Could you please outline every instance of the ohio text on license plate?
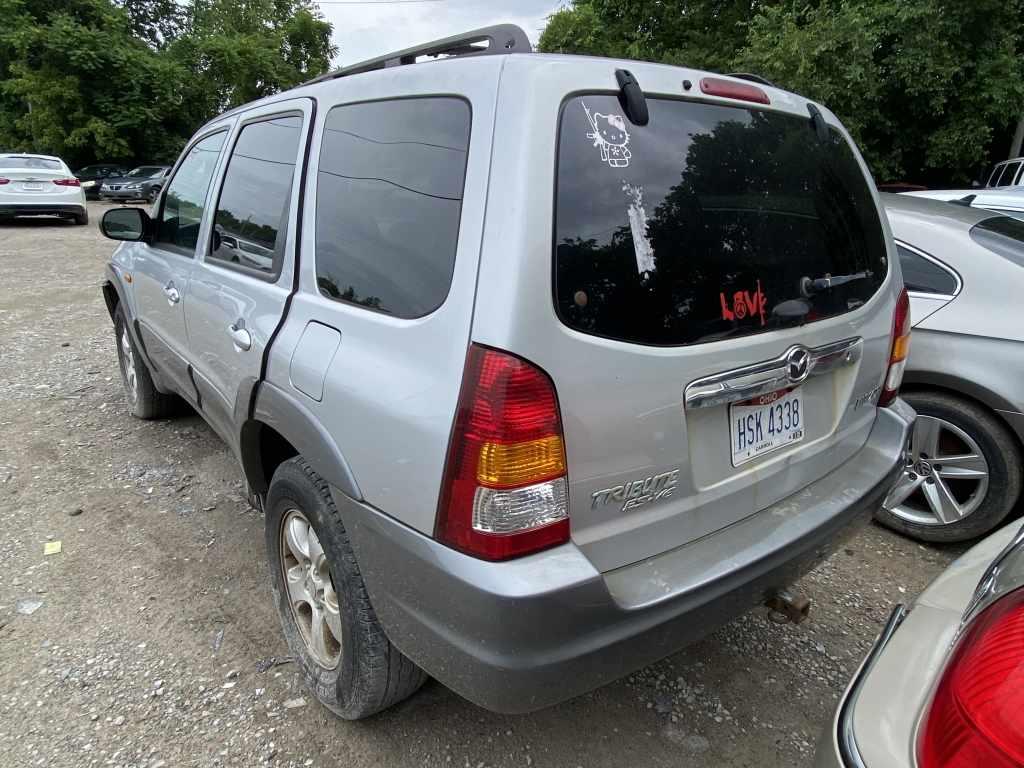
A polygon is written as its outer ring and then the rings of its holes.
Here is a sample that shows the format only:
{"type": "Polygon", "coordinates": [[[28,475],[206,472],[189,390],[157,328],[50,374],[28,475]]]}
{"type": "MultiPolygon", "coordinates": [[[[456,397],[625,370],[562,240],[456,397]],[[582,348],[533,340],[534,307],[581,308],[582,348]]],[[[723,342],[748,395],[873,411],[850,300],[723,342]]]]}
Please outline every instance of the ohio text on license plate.
{"type": "Polygon", "coordinates": [[[732,465],[738,466],[767,453],[802,440],[804,436],[804,410],[800,388],[791,388],[778,391],[733,404],[729,410],[730,421],[732,465]]]}

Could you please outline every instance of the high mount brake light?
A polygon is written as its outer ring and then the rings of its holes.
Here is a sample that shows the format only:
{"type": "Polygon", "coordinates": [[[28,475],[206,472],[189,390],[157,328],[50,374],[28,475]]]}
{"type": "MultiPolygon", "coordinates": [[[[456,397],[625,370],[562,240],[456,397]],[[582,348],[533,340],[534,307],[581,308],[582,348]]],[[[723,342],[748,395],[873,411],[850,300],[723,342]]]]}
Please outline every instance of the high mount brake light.
{"type": "Polygon", "coordinates": [[[906,288],[902,288],[898,299],[893,318],[893,328],[890,357],[885,380],[878,402],[878,406],[889,406],[897,397],[902,381],[910,344],[911,325],[909,297],[906,288]]]}
{"type": "Polygon", "coordinates": [[[770,100],[766,92],[756,86],[746,83],[739,83],[729,80],[713,77],[705,77],[700,80],[700,89],[703,94],[741,100],[763,104],[770,104],[770,100]]]}
{"type": "Polygon", "coordinates": [[[435,534],[443,543],[485,560],[501,560],[518,557],[569,541],[566,465],[562,426],[553,382],[541,369],[511,354],[474,344],[470,348],[447,458],[435,534]]]}
{"type": "Polygon", "coordinates": [[[1024,764],[1024,587],[1010,593],[987,608],[973,621],[958,643],[940,681],[921,728],[917,749],[919,768],[1021,768],[1024,764]]]}

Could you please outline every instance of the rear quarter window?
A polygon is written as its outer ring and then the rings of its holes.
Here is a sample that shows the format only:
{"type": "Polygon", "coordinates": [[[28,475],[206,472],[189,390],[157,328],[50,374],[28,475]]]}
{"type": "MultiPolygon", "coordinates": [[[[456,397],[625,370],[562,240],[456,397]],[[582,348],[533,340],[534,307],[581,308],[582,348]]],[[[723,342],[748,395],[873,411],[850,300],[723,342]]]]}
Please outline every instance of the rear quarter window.
{"type": "Polygon", "coordinates": [[[835,128],[819,140],[808,116],[649,97],[650,123],[642,128],[626,121],[615,95],[590,95],[571,98],[563,104],[559,139],[554,256],[556,310],[563,322],[576,330],[620,340],[653,345],[685,345],[750,334],[819,320],[857,309],[875,293],[887,274],[886,247],[878,210],[852,148],[835,128]],[[843,285],[808,296],[800,290],[803,279],[850,276],[843,285]]]}
{"type": "Polygon", "coordinates": [[[331,298],[403,318],[421,317],[440,307],[449,292],[455,260],[470,132],[470,106],[456,97],[427,97],[346,105],[333,108],[327,116],[318,171],[316,215],[316,267],[319,292],[331,298]]]}

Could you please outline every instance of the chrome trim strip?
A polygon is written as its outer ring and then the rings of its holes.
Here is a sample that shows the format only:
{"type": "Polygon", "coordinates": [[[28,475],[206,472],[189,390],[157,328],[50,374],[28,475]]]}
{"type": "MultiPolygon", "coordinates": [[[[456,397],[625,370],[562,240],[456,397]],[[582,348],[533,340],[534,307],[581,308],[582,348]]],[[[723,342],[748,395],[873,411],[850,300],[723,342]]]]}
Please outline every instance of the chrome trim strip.
{"type": "Polygon", "coordinates": [[[836,744],[844,766],[851,768],[867,768],[857,745],[853,724],[853,715],[864,681],[873,668],[878,658],[908,614],[908,610],[903,604],[898,604],[894,608],[886,624],[879,635],[872,649],[864,661],[847,690],[836,719],[836,744]]]}
{"type": "Polygon", "coordinates": [[[806,378],[824,374],[855,363],[860,360],[863,348],[862,338],[858,337],[837,342],[807,350],[810,358],[806,377],[794,381],[789,375],[787,368],[788,357],[796,350],[804,348],[800,345],[793,345],[777,358],[698,379],[686,386],[684,396],[685,409],[710,407],[745,400],[798,384],[806,378]]]}
{"type": "Polygon", "coordinates": [[[980,579],[970,602],[964,612],[957,634],[957,639],[972,621],[983,611],[1008,593],[1024,587],[1024,525],[988,567],[980,579]]]}

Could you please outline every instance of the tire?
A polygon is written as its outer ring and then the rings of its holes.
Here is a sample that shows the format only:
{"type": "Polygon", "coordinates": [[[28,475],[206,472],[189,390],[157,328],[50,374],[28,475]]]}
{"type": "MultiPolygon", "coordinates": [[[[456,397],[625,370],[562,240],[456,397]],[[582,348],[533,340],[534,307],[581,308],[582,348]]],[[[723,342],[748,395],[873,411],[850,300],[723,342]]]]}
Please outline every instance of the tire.
{"type": "Polygon", "coordinates": [[[87,225],[89,221],[88,211],[84,211],[83,213],[74,215],[74,220],[77,225],[87,225]]]}
{"type": "Polygon", "coordinates": [[[266,502],[265,534],[274,598],[289,648],[300,667],[307,685],[323,705],[346,720],[366,718],[399,702],[416,692],[428,678],[425,673],[391,644],[376,617],[341,517],[325,481],[299,456],[282,463],[273,475],[266,502]],[[318,624],[312,603],[298,600],[294,609],[286,571],[293,573],[292,592],[308,596],[316,593],[327,618],[318,624]],[[300,559],[285,533],[293,528],[297,531],[290,540],[298,543],[299,555],[310,554],[308,562],[300,559]],[[321,644],[311,639],[318,631],[327,631],[321,644]],[[340,629],[340,643],[332,634],[340,629]]]}
{"type": "MultiPolygon", "coordinates": [[[[987,466],[987,485],[982,492],[968,498],[963,508],[974,508],[962,518],[951,522],[921,522],[914,513],[915,499],[927,501],[922,495],[908,497],[905,503],[898,505],[890,504],[897,489],[885,500],[893,509],[881,507],[874,516],[884,525],[918,540],[935,543],[947,543],[964,541],[978,537],[992,530],[1005,520],[1020,496],[1022,484],[1021,451],[1013,436],[994,414],[973,402],[945,393],[921,391],[907,393],[902,396],[917,412],[919,416],[951,425],[980,448],[980,454],[987,466]]],[[[949,452],[940,450],[922,471],[917,455],[910,460],[916,463],[906,471],[901,482],[906,482],[910,473],[927,479],[929,471],[940,476],[942,454],[949,452]]],[[[956,487],[962,495],[982,488],[981,481],[955,480],[944,487],[956,487]]],[[[951,432],[953,441],[965,446],[974,454],[967,441],[963,441],[951,432]]],[[[953,450],[954,455],[962,453],[963,448],[953,450]]],[[[925,505],[918,503],[919,508],[926,509],[925,505]]],[[[924,481],[934,484],[936,479],[924,481]]]]}
{"type": "Polygon", "coordinates": [[[114,316],[115,340],[122,380],[129,412],[137,418],[145,420],[162,418],[174,415],[178,408],[179,401],[174,395],[163,393],[156,389],[149,371],[139,353],[132,336],[128,331],[125,315],[122,307],[118,306],[114,316]],[[134,371],[135,385],[131,384],[131,371],[134,371]]]}

